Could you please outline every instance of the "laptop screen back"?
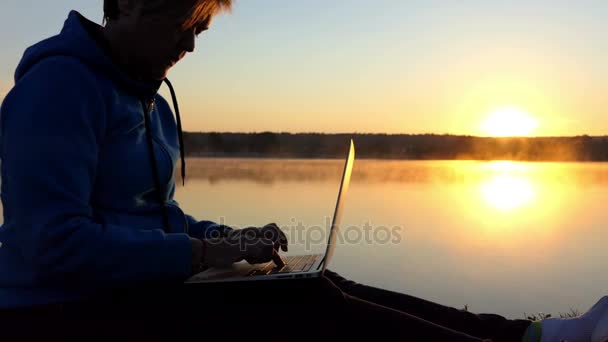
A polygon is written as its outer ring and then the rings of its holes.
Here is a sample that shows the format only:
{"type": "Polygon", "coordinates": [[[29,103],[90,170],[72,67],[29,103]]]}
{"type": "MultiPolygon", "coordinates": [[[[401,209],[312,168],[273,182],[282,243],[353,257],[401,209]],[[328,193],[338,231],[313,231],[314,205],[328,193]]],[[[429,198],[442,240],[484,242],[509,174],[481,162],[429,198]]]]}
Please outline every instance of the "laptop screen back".
{"type": "Polygon", "coordinates": [[[351,138],[349,151],[345,163],[336,205],[329,236],[327,248],[323,264],[323,273],[333,256],[336,242],[336,237],[339,231],[340,223],[343,210],[344,200],[348,191],[355,157],[355,148],[353,140],[351,138]]]}

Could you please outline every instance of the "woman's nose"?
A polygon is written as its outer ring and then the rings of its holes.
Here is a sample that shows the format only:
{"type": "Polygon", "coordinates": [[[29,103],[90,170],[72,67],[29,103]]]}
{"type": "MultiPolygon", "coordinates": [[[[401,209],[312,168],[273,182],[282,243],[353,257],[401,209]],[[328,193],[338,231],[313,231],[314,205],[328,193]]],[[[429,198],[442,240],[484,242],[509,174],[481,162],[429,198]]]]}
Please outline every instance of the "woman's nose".
{"type": "Polygon", "coordinates": [[[195,49],[196,34],[192,31],[188,31],[184,33],[184,35],[181,40],[181,46],[182,50],[190,53],[194,51],[195,49]]]}

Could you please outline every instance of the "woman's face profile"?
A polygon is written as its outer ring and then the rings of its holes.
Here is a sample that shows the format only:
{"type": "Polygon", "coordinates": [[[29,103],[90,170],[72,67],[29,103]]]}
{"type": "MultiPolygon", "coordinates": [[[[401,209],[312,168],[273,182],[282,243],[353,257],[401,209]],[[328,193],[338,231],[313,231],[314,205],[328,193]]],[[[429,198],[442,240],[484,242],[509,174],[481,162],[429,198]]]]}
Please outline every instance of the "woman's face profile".
{"type": "Polygon", "coordinates": [[[123,10],[121,8],[121,16],[115,21],[122,27],[121,32],[129,36],[122,39],[128,39],[128,44],[125,44],[129,50],[127,54],[129,56],[128,65],[137,67],[137,73],[149,79],[162,80],[167,76],[169,70],[179,62],[188,53],[194,51],[197,36],[208,29],[211,22],[211,15],[187,25],[192,19],[193,8],[196,4],[195,0],[186,1],[176,1],[162,7],[149,10],[143,6],[143,2],[138,6],[123,10]]]}

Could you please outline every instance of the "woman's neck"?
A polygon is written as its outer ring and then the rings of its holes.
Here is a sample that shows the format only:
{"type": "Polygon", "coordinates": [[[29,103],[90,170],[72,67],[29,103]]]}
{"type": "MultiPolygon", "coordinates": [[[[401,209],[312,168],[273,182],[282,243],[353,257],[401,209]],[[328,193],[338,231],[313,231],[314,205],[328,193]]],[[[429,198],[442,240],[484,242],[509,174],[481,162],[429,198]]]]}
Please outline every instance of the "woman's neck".
{"type": "Polygon", "coordinates": [[[125,73],[135,80],[145,82],[151,81],[142,75],[144,74],[137,66],[136,60],[134,61],[130,52],[131,44],[124,39],[124,35],[117,29],[110,26],[101,27],[100,36],[104,48],[114,63],[125,73]]]}

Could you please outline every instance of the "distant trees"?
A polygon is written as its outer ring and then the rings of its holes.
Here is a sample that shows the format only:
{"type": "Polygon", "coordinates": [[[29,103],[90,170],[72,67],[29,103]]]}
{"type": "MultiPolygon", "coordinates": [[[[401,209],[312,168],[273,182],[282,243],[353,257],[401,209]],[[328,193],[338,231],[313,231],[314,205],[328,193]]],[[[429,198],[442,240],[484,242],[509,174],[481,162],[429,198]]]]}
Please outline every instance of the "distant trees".
{"type": "Polygon", "coordinates": [[[223,138],[221,134],[219,133],[210,133],[208,137],[209,144],[209,148],[213,151],[220,151],[224,152],[225,151],[225,147],[223,138]]]}
{"type": "Polygon", "coordinates": [[[269,132],[263,132],[265,133],[253,134],[249,135],[247,140],[248,152],[257,155],[269,155],[278,154],[280,151],[280,142],[277,134],[269,132]]]}
{"type": "Polygon", "coordinates": [[[399,159],[464,159],[487,160],[496,159],[546,161],[608,161],[608,137],[592,137],[588,136],[566,137],[512,138],[484,138],[480,137],[430,134],[420,135],[354,134],[329,134],[309,133],[297,134],[265,132],[261,133],[184,133],[187,154],[191,156],[301,158],[343,158],[350,138],[356,139],[358,158],[399,159]]]}

